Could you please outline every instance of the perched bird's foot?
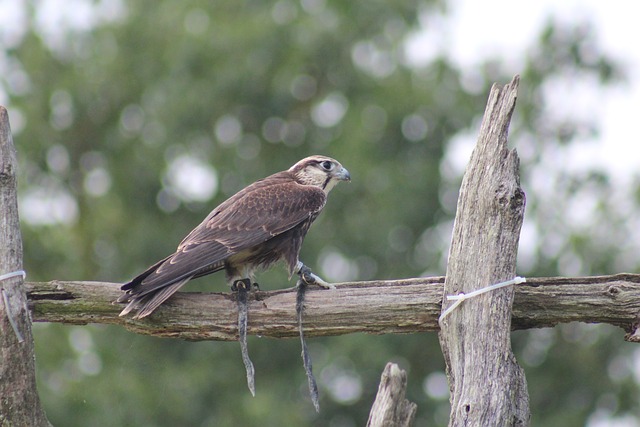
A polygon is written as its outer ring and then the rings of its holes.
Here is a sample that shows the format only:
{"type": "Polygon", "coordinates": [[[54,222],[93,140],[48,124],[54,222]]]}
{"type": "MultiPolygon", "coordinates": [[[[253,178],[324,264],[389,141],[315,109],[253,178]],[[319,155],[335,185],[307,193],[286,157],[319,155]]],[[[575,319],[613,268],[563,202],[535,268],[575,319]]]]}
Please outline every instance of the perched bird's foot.
{"type": "MultiPolygon", "coordinates": [[[[234,292],[238,292],[240,290],[248,291],[251,290],[252,285],[251,281],[248,277],[244,279],[240,279],[233,282],[231,286],[231,290],[234,292]]],[[[257,284],[252,284],[254,285],[257,287],[257,284]]]]}
{"type": "Polygon", "coordinates": [[[254,282],[253,284],[252,282],[252,289],[255,291],[260,291],[260,285],[258,283],[254,282]]]}
{"type": "Polygon", "coordinates": [[[335,285],[327,282],[312,272],[310,268],[305,265],[301,262],[298,262],[297,269],[297,273],[304,282],[308,285],[314,284],[327,289],[336,289],[335,285]]]}

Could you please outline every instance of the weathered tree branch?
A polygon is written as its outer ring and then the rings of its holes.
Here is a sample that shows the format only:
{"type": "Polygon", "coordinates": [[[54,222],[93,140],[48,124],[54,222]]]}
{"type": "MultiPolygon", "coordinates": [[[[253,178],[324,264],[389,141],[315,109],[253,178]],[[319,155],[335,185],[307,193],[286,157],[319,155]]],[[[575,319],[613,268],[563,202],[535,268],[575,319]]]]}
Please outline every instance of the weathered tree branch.
{"type": "Polygon", "coordinates": [[[417,405],[411,402],[406,399],[407,376],[406,371],[400,369],[397,364],[388,362],[382,374],[376,398],[373,404],[367,424],[367,427],[385,427],[389,426],[398,427],[408,427],[412,425],[417,411],[417,405]]]}
{"type": "MultiPolygon", "coordinates": [[[[5,279],[0,284],[1,295],[0,302],[0,426],[49,426],[36,391],[34,345],[22,276],[5,279]]],[[[0,105],[0,276],[22,269],[22,241],[20,232],[16,188],[16,154],[11,134],[7,110],[0,105]]]]}
{"type": "MultiPolygon", "coordinates": [[[[493,85],[483,119],[477,144],[472,154],[461,185],[444,288],[445,295],[456,295],[461,292],[465,294],[515,277],[519,237],[524,215],[525,199],[519,180],[519,159],[515,150],[508,150],[507,137],[510,120],[515,107],[519,77],[517,76],[503,88],[493,85]]],[[[451,394],[451,414],[449,426],[528,426],[530,418],[528,393],[523,369],[518,365],[511,349],[510,333],[514,288],[510,287],[498,289],[466,301],[441,322],[440,343],[443,351],[451,394]]],[[[443,310],[453,302],[444,301],[443,310]]]]}
{"type": "MultiPolygon", "coordinates": [[[[25,286],[34,321],[74,324],[102,323],[120,325],[137,333],[194,340],[237,340],[236,304],[232,293],[178,293],[148,318],[136,321],[118,316],[122,306],[111,304],[120,294],[120,284],[99,282],[27,282],[25,286]]],[[[392,333],[411,333],[440,330],[437,321],[441,311],[444,277],[432,277],[400,280],[347,283],[338,284],[335,291],[311,288],[307,292],[305,316],[305,335],[310,336],[326,336],[362,332],[379,334],[392,333]]],[[[640,341],[637,331],[640,308],[640,274],[619,274],[617,275],[568,278],[527,278],[527,283],[516,285],[511,329],[522,329],[548,327],[567,322],[606,323],[623,328],[627,333],[626,340],[640,341]]],[[[257,291],[249,295],[249,333],[272,337],[298,337],[295,307],[295,288],[273,291],[257,291]]]]}

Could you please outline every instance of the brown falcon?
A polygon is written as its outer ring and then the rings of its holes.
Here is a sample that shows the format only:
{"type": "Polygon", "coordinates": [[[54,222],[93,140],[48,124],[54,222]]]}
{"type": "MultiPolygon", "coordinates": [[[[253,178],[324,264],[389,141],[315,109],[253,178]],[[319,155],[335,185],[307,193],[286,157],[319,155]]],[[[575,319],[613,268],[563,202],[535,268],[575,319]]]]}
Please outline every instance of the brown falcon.
{"type": "Polygon", "coordinates": [[[136,318],[146,317],[190,280],[225,269],[228,284],[233,287],[240,282],[249,286],[253,283],[255,271],[268,267],[281,260],[286,263],[290,276],[296,273],[311,279],[322,286],[331,287],[312,273],[298,259],[300,249],[306,233],[325,205],[329,191],[340,181],[350,181],[350,173],[337,161],[328,157],[316,155],[302,159],[286,171],[279,172],[256,182],[243,189],[219,205],[180,243],[175,253],[154,264],[121,288],[125,293],[117,300],[128,304],[119,315],[123,316],[134,310],[136,318]]]}

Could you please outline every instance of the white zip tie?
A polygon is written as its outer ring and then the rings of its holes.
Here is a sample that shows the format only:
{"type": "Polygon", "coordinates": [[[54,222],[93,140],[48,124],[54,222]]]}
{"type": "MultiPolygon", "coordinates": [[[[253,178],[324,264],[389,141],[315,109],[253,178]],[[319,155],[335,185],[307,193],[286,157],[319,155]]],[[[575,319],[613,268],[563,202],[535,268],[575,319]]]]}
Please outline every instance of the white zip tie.
{"type": "MultiPolygon", "coordinates": [[[[22,335],[19,331],[14,319],[10,311],[10,307],[9,303],[8,296],[4,288],[0,288],[4,305],[6,310],[8,319],[11,326],[14,332],[19,343],[25,342],[22,335]]],[[[23,270],[16,271],[0,275],[0,282],[14,277],[22,276],[23,280],[26,276],[26,272],[23,270]]]]}
{"type": "Polygon", "coordinates": [[[13,272],[1,275],[0,276],[0,281],[2,281],[13,277],[22,276],[23,280],[26,276],[26,272],[23,270],[18,270],[13,272]]]}
{"type": "Polygon", "coordinates": [[[457,295],[449,295],[445,298],[449,301],[454,301],[454,303],[445,310],[439,317],[438,322],[441,323],[444,319],[447,316],[461,304],[465,300],[476,296],[485,293],[489,292],[493,290],[513,285],[521,284],[526,282],[526,278],[518,276],[510,280],[491,285],[471,292],[467,294],[461,292],[457,295]]]}

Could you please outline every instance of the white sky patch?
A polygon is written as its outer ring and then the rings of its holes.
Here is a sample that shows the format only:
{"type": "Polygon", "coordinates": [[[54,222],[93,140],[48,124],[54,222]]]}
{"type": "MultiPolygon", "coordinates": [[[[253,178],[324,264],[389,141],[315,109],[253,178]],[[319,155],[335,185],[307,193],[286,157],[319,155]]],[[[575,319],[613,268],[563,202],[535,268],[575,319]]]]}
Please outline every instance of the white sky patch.
{"type": "Polygon", "coordinates": [[[449,389],[448,383],[446,375],[442,372],[437,371],[433,372],[426,377],[423,382],[423,390],[427,396],[435,400],[443,400],[448,399],[450,394],[449,389]]]}
{"type": "Polygon", "coordinates": [[[106,168],[98,167],[93,169],[86,174],[83,184],[85,192],[91,196],[96,197],[100,197],[106,194],[111,187],[112,182],[110,174],[106,168]]]}
{"type": "Polygon", "coordinates": [[[480,63],[490,57],[497,57],[514,66],[507,69],[517,72],[522,69],[522,61],[525,53],[524,49],[533,41],[549,15],[548,1],[524,1],[517,4],[503,0],[491,0],[484,2],[476,2],[468,0],[454,0],[451,6],[451,14],[447,16],[448,24],[443,27],[449,31],[449,38],[448,56],[464,68],[471,67],[480,63]]]}
{"type": "Polygon", "coordinates": [[[332,127],[338,124],[343,118],[347,111],[349,104],[345,96],[339,92],[333,92],[327,96],[324,100],[314,106],[311,111],[311,117],[315,124],[321,127],[332,127]]]}
{"type": "Polygon", "coordinates": [[[36,13],[36,28],[44,35],[43,39],[51,49],[63,49],[67,42],[65,38],[66,30],[84,32],[92,30],[95,26],[104,22],[116,21],[125,17],[126,9],[121,0],[106,0],[95,2],[87,0],[42,0],[37,2],[36,13]]]}
{"type": "Polygon", "coordinates": [[[50,147],[47,151],[46,158],[49,169],[57,173],[65,173],[68,171],[70,164],[70,159],[68,151],[65,145],[57,144],[50,147]]]}
{"type": "Polygon", "coordinates": [[[79,210],[76,199],[70,193],[63,189],[57,188],[37,188],[28,192],[20,198],[19,208],[21,219],[30,224],[36,226],[53,225],[57,224],[72,225],[78,219],[79,210]]]}
{"type": "Polygon", "coordinates": [[[170,162],[166,176],[167,182],[177,197],[186,202],[204,202],[209,200],[216,194],[218,187],[218,178],[216,170],[210,165],[195,157],[190,155],[181,155],[170,162]]]}
{"type": "MultiPolygon", "coordinates": [[[[563,88],[550,97],[550,104],[557,102],[565,113],[578,114],[582,118],[589,117],[601,131],[595,144],[572,144],[570,157],[585,168],[601,166],[608,172],[616,183],[623,186],[629,183],[631,175],[640,169],[640,144],[630,140],[636,133],[634,128],[640,103],[640,50],[636,47],[640,34],[637,19],[640,14],[640,3],[617,0],[606,2],[595,0],[571,0],[560,2],[549,0],[518,2],[517,6],[507,0],[490,0],[482,2],[467,0],[452,0],[449,13],[443,16],[433,12],[425,13],[419,18],[423,29],[408,37],[405,46],[408,64],[416,66],[425,65],[446,47],[446,54],[465,72],[473,73],[476,67],[489,57],[498,58],[506,70],[515,74],[522,71],[527,47],[531,46],[549,20],[553,19],[564,24],[593,23],[597,41],[602,50],[624,66],[630,83],[614,89],[601,90],[594,81],[592,85],[581,84],[563,88]]],[[[460,160],[466,164],[468,157],[460,160]]]]}
{"type": "Polygon", "coordinates": [[[349,359],[343,358],[338,358],[331,364],[322,369],[319,376],[321,384],[327,389],[333,400],[341,404],[346,405],[353,404],[361,397],[363,390],[362,380],[353,367],[353,363],[349,359]]]}
{"type": "Polygon", "coordinates": [[[319,257],[319,263],[322,273],[322,277],[330,282],[344,282],[354,280],[358,277],[358,267],[356,263],[346,257],[340,252],[337,249],[329,247],[322,251],[319,257]]]}
{"type": "Polygon", "coordinates": [[[227,145],[235,143],[242,137],[242,125],[236,116],[228,114],[222,116],[216,121],[215,128],[215,133],[216,137],[223,145],[227,145]]]}
{"type": "Polygon", "coordinates": [[[428,13],[422,13],[419,18],[421,29],[408,34],[404,46],[404,63],[409,66],[418,67],[426,66],[432,61],[441,55],[445,49],[446,45],[447,30],[445,26],[447,20],[441,15],[430,10],[428,13]]]}
{"type": "Polygon", "coordinates": [[[450,140],[445,151],[443,160],[441,161],[440,172],[447,180],[457,180],[464,172],[471,156],[477,140],[477,130],[474,126],[473,129],[468,131],[464,131],[453,136],[450,140]]]}
{"type": "Polygon", "coordinates": [[[604,409],[598,409],[588,418],[586,426],[589,427],[637,427],[637,418],[631,415],[627,415],[617,416],[611,411],[604,409]]]}
{"type": "Polygon", "coordinates": [[[0,42],[7,48],[15,47],[22,39],[28,28],[26,24],[27,20],[27,15],[26,4],[12,0],[0,0],[0,9],[3,13],[0,13],[0,28],[2,28],[0,42]]]}
{"type": "Polygon", "coordinates": [[[384,78],[389,76],[396,70],[397,66],[396,61],[392,52],[387,50],[381,49],[372,41],[360,41],[353,46],[351,54],[352,60],[358,68],[376,78],[384,78]]]}

